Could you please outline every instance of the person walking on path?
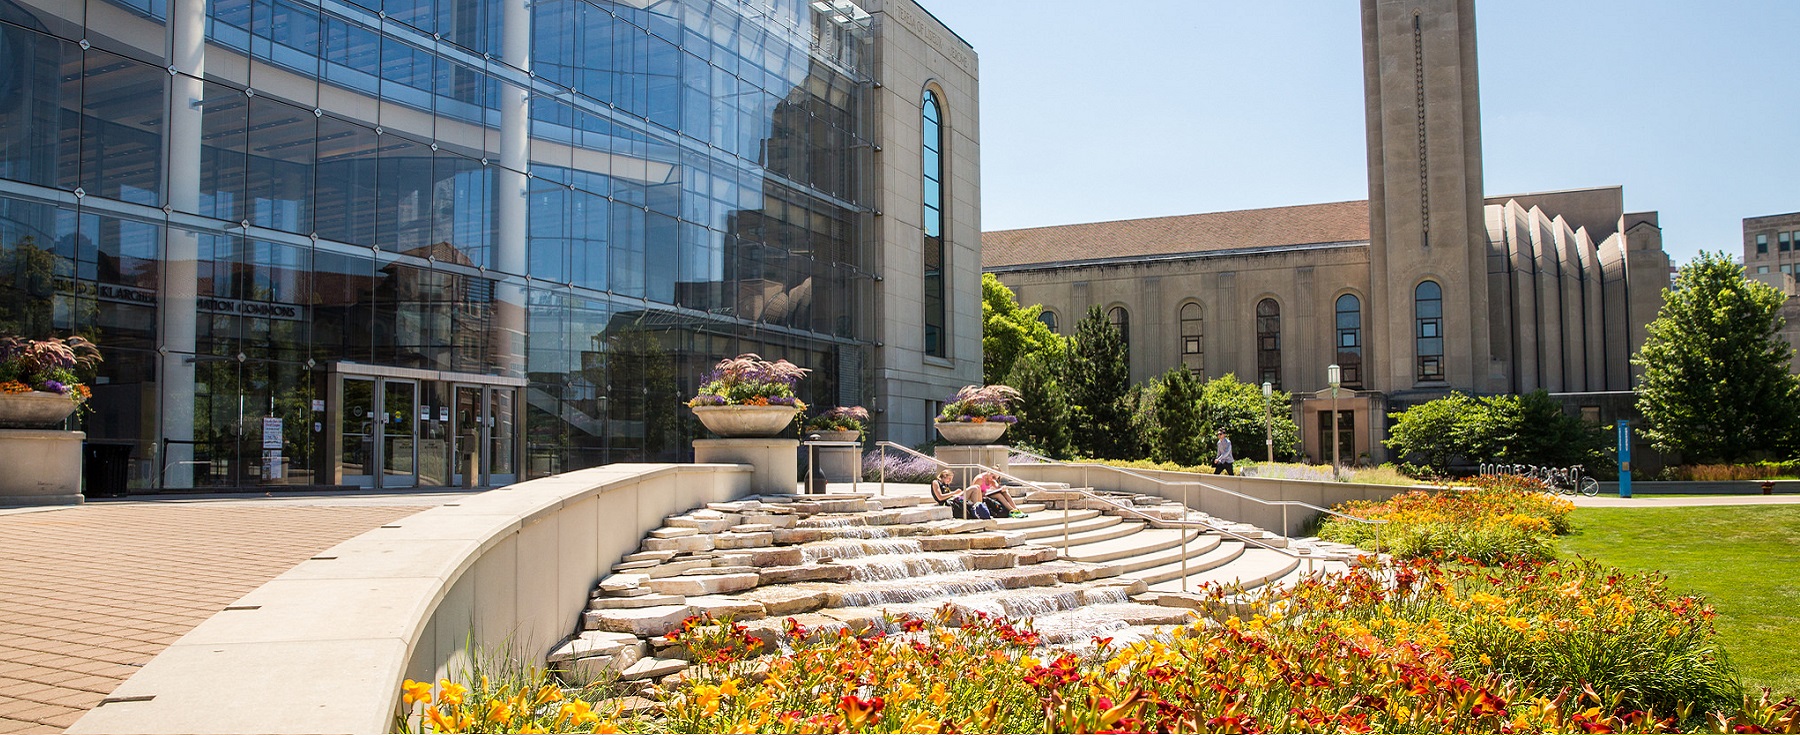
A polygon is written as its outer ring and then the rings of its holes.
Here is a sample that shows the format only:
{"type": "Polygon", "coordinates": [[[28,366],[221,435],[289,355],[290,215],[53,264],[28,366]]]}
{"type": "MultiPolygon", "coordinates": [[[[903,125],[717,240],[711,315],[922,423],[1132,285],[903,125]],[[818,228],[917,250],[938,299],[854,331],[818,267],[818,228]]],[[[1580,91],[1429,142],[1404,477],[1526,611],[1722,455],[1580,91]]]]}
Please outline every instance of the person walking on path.
{"type": "Polygon", "coordinates": [[[1235,476],[1233,449],[1230,439],[1224,429],[1217,432],[1218,439],[1217,448],[1217,454],[1213,462],[1215,475],[1222,473],[1235,476]]]}

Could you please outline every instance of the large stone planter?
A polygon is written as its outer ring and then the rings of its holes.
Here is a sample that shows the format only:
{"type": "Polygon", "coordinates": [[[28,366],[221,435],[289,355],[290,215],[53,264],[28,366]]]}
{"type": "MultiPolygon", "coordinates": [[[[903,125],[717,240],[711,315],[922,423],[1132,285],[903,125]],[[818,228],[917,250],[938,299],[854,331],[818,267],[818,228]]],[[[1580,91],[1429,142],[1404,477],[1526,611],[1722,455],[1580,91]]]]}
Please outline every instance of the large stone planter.
{"type": "Polygon", "coordinates": [[[76,405],[67,395],[38,391],[25,393],[0,395],[0,428],[38,429],[61,428],[61,424],[75,409],[76,405]]]}
{"type": "Polygon", "coordinates": [[[946,441],[961,445],[980,445],[991,444],[1000,438],[1011,424],[999,422],[940,422],[935,424],[939,433],[946,441]]]}
{"type": "Polygon", "coordinates": [[[775,437],[787,428],[800,409],[789,406],[700,406],[690,408],[707,429],[722,437],[731,438],[752,438],[775,437]]]}
{"type": "MultiPolygon", "coordinates": [[[[82,444],[86,434],[80,432],[34,429],[0,429],[0,486],[0,507],[75,504],[81,504],[82,444]]],[[[56,396],[66,404],[67,398],[56,396]]]]}
{"type": "MultiPolygon", "coordinates": [[[[861,469],[861,450],[860,446],[820,447],[815,448],[819,468],[828,482],[852,482],[860,479],[861,469]]],[[[820,441],[841,442],[858,442],[861,432],[851,430],[839,431],[826,430],[806,432],[807,437],[817,435],[820,441]]]]}

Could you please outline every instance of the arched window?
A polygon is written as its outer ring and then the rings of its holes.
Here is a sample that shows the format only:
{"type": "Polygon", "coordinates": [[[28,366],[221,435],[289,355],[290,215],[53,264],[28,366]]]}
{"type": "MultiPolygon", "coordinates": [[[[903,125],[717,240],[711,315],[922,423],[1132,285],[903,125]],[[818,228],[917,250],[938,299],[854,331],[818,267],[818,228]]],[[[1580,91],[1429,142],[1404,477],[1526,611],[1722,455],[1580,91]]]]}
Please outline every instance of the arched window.
{"type": "Polygon", "coordinates": [[[1045,310],[1038,315],[1038,320],[1048,328],[1053,333],[1059,333],[1057,314],[1051,311],[1045,310]]]}
{"type": "Polygon", "coordinates": [[[1180,336],[1180,353],[1183,366],[1192,373],[1204,377],[1204,324],[1202,307],[1196,303],[1189,303],[1182,306],[1179,314],[1180,336]]]}
{"type": "Polygon", "coordinates": [[[1360,301],[1354,294],[1343,294],[1337,299],[1335,309],[1336,342],[1335,346],[1336,362],[1340,366],[1342,383],[1347,386],[1361,387],[1361,367],[1363,360],[1360,301]]]}
{"type": "Polygon", "coordinates": [[[1281,389],[1281,325],[1279,304],[1273,298],[1265,298],[1256,305],[1257,361],[1259,382],[1269,382],[1277,389],[1281,389]]]}
{"type": "Polygon", "coordinates": [[[1109,323],[1119,331],[1122,340],[1129,349],[1130,343],[1130,324],[1128,311],[1123,307],[1114,307],[1108,311],[1109,323]]]}
{"type": "Polygon", "coordinates": [[[1444,351],[1442,323],[1442,293],[1440,285],[1433,281],[1427,280],[1420,283],[1415,291],[1416,343],[1416,379],[1422,382],[1444,380],[1444,351]]]}
{"type": "Polygon", "coordinates": [[[1114,307],[1108,311],[1109,322],[1118,332],[1125,349],[1128,366],[1129,362],[1131,341],[1129,315],[1128,311],[1123,307],[1114,307]]]}
{"type": "Polygon", "coordinates": [[[923,303],[923,320],[925,332],[925,354],[943,358],[946,354],[947,328],[945,280],[946,258],[944,235],[944,178],[942,110],[936,94],[927,89],[922,100],[922,213],[924,274],[923,303]]]}

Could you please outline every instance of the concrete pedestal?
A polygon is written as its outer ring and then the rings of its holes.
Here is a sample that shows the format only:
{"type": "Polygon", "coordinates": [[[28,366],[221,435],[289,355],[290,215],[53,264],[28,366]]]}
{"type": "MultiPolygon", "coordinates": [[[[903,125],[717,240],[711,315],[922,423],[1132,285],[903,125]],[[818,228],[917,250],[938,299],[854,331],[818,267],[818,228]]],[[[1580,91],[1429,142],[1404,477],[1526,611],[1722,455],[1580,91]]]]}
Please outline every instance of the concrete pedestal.
{"type": "Polygon", "coordinates": [[[696,463],[705,464],[725,463],[748,464],[755,468],[751,486],[755,492],[791,494],[796,492],[799,478],[798,440],[771,438],[736,438],[732,439],[698,439],[693,442],[696,463]]]}
{"type": "Polygon", "coordinates": [[[83,433],[55,430],[0,430],[0,483],[0,506],[25,506],[79,504],[84,500],[81,494],[83,433]]]}
{"type": "MultiPolygon", "coordinates": [[[[934,448],[934,455],[937,459],[953,465],[982,465],[1003,472],[1009,472],[1009,447],[1004,445],[945,445],[934,448]]],[[[980,471],[970,468],[956,468],[958,483],[967,483],[980,471]]]]}

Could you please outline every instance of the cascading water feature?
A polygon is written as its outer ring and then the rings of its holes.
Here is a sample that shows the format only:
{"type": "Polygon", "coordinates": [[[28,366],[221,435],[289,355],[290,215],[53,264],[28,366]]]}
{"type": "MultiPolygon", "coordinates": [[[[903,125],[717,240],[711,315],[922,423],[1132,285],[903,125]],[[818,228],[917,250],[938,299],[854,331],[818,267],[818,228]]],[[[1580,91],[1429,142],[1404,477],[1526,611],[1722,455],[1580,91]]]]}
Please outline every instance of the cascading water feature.
{"type": "Polygon", "coordinates": [[[857,559],[871,556],[897,554],[914,554],[922,552],[922,546],[919,541],[912,539],[851,539],[839,541],[813,543],[802,546],[803,559],[805,563],[814,563],[828,559],[836,560],[857,559]]]}
{"type": "Polygon", "coordinates": [[[884,606],[906,603],[918,603],[954,596],[960,597],[995,592],[1005,587],[991,576],[978,572],[963,571],[885,581],[860,582],[856,591],[845,593],[836,601],[838,605],[847,607],[884,606]]]}
{"type": "Polygon", "coordinates": [[[854,581],[867,582],[902,580],[932,575],[948,574],[971,571],[960,555],[941,553],[921,553],[908,554],[888,554],[867,557],[849,561],[846,565],[852,568],[851,576],[854,581]]]}

